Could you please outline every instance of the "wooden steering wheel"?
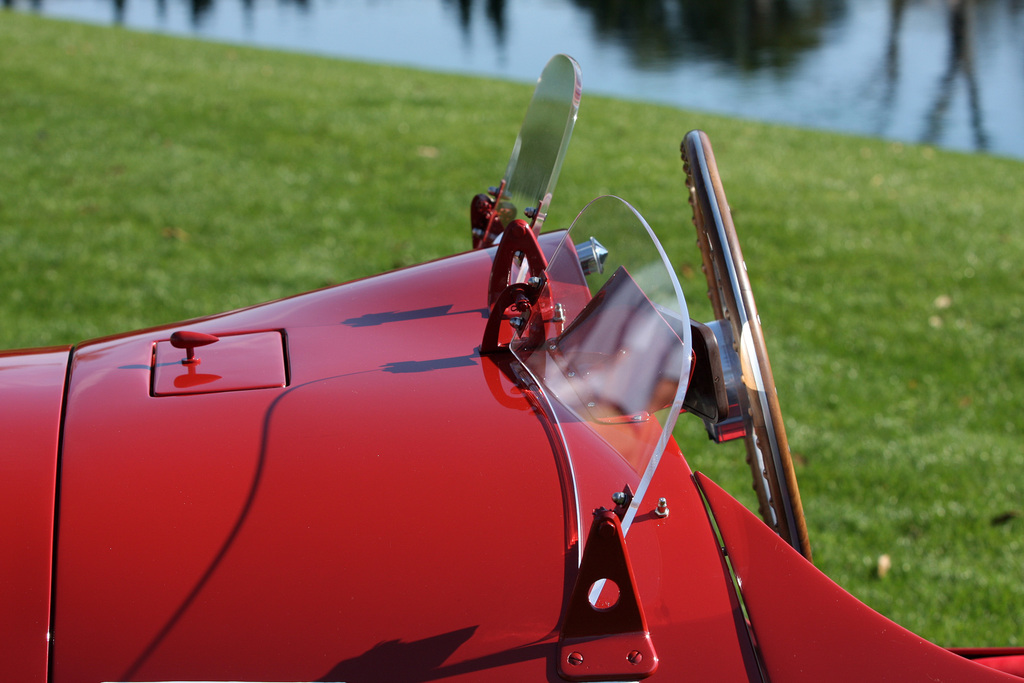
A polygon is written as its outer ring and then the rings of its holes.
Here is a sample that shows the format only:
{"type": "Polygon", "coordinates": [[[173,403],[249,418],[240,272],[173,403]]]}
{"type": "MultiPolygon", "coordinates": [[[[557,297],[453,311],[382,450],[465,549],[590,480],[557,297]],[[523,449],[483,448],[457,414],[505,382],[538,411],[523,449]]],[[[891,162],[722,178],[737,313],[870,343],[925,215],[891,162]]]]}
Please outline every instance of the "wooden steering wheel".
{"type": "Polygon", "coordinates": [[[732,363],[741,371],[741,385],[738,395],[749,465],[763,520],[787,542],[810,561],[811,551],[796,478],[760,321],[739,243],[708,136],[702,131],[690,131],[682,142],[681,151],[709,295],[716,320],[731,332],[733,342],[730,348],[721,348],[722,354],[733,354],[732,363]]]}

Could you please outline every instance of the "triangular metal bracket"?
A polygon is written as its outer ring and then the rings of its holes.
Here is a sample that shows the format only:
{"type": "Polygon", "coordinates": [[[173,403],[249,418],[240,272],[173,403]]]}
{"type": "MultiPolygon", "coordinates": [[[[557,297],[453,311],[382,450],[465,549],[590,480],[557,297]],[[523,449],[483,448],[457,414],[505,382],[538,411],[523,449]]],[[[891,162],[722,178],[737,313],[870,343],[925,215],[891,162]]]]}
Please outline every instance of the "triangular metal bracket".
{"type": "Polygon", "coordinates": [[[594,512],[595,518],[588,535],[578,575],[565,615],[560,635],[558,672],[563,678],[573,681],[596,681],[635,680],[649,676],[657,670],[658,660],[639,598],[619,519],[613,511],[602,508],[594,512]]]}
{"type": "Polygon", "coordinates": [[[534,309],[546,283],[545,271],[547,262],[535,235],[528,224],[521,220],[513,220],[505,230],[495,253],[488,285],[488,304],[491,308],[480,349],[481,354],[488,354],[506,350],[511,339],[527,335],[544,334],[544,324],[528,325],[532,318],[540,323],[542,319],[534,315],[534,309]],[[511,324],[511,330],[501,328],[504,320],[511,324]]]}
{"type": "Polygon", "coordinates": [[[515,220],[505,229],[495,255],[489,280],[488,291],[488,305],[492,306],[501,294],[509,285],[514,284],[513,275],[525,260],[529,278],[542,279],[547,266],[547,262],[537,240],[537,237],[528,224],[521,220],[515,220]]]}

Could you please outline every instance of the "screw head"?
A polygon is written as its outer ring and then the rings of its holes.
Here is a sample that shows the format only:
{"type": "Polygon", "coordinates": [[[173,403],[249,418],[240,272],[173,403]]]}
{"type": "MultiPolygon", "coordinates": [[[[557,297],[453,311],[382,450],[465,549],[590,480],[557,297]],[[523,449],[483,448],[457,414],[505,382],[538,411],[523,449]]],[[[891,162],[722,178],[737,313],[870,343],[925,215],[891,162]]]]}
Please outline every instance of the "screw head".
{"type": "Polygon", "coordinates": [[[574,651],[569,654],[567,658],[567,662],[571,665],[576,666],[583,664],[583,654],[574,651]]]}
{"type": "Polygon", "coordinates": [[[643,655],[638,651],[634,650],[627,654],[627,660],[632,664],[637,665],[641,663],[643,659],[643,655]]]}

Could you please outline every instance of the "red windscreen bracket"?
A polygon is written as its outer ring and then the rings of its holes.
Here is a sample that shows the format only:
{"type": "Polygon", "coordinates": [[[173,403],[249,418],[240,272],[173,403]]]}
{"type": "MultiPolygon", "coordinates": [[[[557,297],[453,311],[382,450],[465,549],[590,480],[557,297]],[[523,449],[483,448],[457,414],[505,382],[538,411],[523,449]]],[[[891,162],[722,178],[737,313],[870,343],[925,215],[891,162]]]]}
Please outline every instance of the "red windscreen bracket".
{"type": "Polygon", "coordinates": [[[658,667],[658,661],[640,601],[619,520],[613,511],[602,508],[597,510],[587,540],[577,579],[567,608],[559,640],[559,675],[571,681],[591,681],[636,680],[652,675],[658,667]]]}
{"type": "Polygon", "coordinates": [[[506,288],[517,281],[528,281],[528,278],[543,278],[547,263],[536,237],[529,225],[521,220],[515,220],[505,229],[495,255],[489,282],[488,302],[491,306],[506,288]],[[529,272],[521,274],[517,271],[523,267],[527,268],[529,272]]]}

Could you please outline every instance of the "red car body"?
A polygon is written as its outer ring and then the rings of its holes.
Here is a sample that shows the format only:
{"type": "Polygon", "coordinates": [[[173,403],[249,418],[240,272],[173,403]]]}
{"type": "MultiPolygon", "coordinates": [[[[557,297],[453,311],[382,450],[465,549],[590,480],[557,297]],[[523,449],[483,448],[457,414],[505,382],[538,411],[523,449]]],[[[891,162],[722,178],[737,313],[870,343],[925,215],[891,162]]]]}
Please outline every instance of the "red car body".
{"type": "MultiPolygon", "coordinates": [[[[0,356],[0,419],[6,455],[0,465],[0,569],[6,602],[0,614],[0,680],[29,682],[172,681],[686,680],[787,681],[859,680],[998,681],[1024,674],[1022,650],[945,651],[876,614],[822,575],[802,553],[712,482],[692,472],[675,441],[669,440],[648,482],[616,450],[616,435],[636,427],[609,421],[597,429],[553,422],[544,407],[546,388],[531,380],[517,355],[485,336],[496,307],[493,271],[504,247],[498,244],[422,265],[225,314],[66,347],[12,352],[0,356]],[[620,593],[588,599],[594,579],[616,583],[620,593]],[[629,499],[640,486],[647,492],[631,514],[621,514],[629,499]],[[214,335],[218,340],[204,346],[174,333],[214,335]]],[[[540,236],[539,247],[549,262],[563,236],[558,231],[540,236]]]]}

